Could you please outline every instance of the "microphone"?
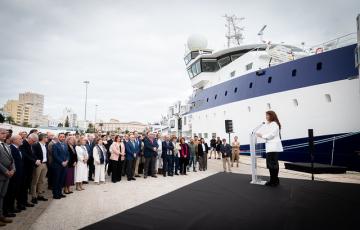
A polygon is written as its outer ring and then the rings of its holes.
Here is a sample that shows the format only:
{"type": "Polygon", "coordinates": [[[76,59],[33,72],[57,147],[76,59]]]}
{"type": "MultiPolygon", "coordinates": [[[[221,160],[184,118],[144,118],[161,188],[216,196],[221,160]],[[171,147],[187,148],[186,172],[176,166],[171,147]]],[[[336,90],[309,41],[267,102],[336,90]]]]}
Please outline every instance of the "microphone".
{"type": "Polygon", "coordinates": [[[252,132],[252,134],[253,134],[265,124],[265,122],[263,122],[255,128],[252,132]]]}

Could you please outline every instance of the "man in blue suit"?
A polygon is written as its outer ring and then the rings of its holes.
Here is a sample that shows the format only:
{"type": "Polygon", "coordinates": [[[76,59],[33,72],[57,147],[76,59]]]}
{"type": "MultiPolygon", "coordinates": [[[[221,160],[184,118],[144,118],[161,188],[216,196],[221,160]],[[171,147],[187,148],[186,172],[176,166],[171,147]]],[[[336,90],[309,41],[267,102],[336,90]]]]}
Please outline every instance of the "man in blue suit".
{"type": "Polygon", "coordinates": [[[126,172],[128,181],[135,180],[136,180],[134,177],[134,166],[135,160],[140,151],[140,147],[138,143],[135,139],[135,137],[132,133],[130,136],[130,141],[126,142],[125,143],[125,147],[126,167],[126,172]]]}
{"type": "Polygon", "coordinates": [[[65,139],[65,134],[60,132],[58,136],[59,142],[55,143],[52,148],[53,158],[52,164],[53,172],[53,198],[56,199],[60,199],[66,197],[66,196],[62,194],[61,190],[64,184],[65,180],[66,173],[65,168],[67,166],[69,159],[69,154],[67,145],[64,143],[65,139]]]}
{"type": "Polygon", "coordinates": [[[168,172],[168,176],[173,176],[173,164],[174,158],[173,154],[174,148],[173,144],[170,140],[168,136],[165,136],[165,140],[162,143],[162,156],[161,156],[163,160],[163,176],[166,177],[166,172],[168,172]]]}
{"type": "Polygon", "coordinates": [[[89,170],[88,176],[88,180],[90,181],[94,181],[93,176],[95,172],[95,168],[93,154],[93,150],[95,145],[94,140],[94,136],[95,135],[91,134],[88,136],[88,140],[86,144],[86,147],[89,157],[87,162],[89,170]]]}
{"type": "Polygon", "coordinates": [[[149,133],[147,137],[144,138],[144,153],[145,161],[144,174],[144,178],[147,178],[149,170],[149,167],[151,170],[151,176],[156,178],[155,164],[157,153],[158,145],[156,139],[155,141],[155,137],[154,133],[149,133]]]}

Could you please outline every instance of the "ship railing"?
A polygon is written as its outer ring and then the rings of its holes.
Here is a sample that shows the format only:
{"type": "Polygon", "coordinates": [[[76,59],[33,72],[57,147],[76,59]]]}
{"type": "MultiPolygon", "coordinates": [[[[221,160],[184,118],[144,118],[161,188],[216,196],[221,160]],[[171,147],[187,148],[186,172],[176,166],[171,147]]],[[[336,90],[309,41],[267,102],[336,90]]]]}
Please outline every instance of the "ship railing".
{"type": "Polygon", "coordinates": [[[311,54],[315,54],[319,53],[324,52],[338,48],[340,48],[348,45],[357,43],[357,34],[354,32],[330,40],[313,46],[309,48],[308,52],[311,54]]]}
{"type": "MultiPolygon", "coordinates": [[[[321,144],[329,142],[333,142],[337,140],[360,134],[360,130],[359,132],[353,132],[340,135],[322,139],[315,141],[314,142],[315,145],[321,144]]],[[[282,148],[285,150],[290,150],[294,149],[303,148],[308,146],[308,142],[304,142],[304,143],[297,144],[285,146],[282,148]]],[[[257,155],[261,155],[261,153],[265,153],[265,149],[256,149],[256,153],[257,155]]],[[[242,153],[250,153],[250,151],[242,151],[242,153]]]]}

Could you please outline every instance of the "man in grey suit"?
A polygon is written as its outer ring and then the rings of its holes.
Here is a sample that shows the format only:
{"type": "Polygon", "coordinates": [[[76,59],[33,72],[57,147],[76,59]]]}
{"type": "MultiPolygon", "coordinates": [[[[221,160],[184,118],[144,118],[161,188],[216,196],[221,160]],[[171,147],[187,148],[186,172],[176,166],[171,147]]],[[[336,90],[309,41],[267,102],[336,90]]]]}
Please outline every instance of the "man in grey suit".
{"type": "Polygon", "coordinates": [[[9,147],[5,142],[7,131],[6,129],[0,128],[0,226],[4,226],[8,223],[12,223],[12,220],[5,217],[4,218],[3,211],[3,203],[4,197],[6,194],[9,181],[9,180],[15,173],[15,166],[13,158],[10,151],[9,147]]]}

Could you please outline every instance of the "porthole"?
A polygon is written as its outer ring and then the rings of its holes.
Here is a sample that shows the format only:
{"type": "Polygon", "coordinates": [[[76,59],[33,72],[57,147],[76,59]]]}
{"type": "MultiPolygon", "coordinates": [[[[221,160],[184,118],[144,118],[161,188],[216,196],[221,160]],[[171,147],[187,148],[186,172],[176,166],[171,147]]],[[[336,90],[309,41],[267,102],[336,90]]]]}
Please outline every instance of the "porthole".
{"type": "Polygon", "coordinates": [[[325,94],[325,98],[328,103],[331,103],[332,101],[331,95],[329,94],[325,94]]]}
{"type": "Polygon", "coordinates": [[[321,70],[322,68],[322,62],[318,62],[316,65],[316,70],[321,70]]]}
{"type": "Polygon", "coordinates": [[[298,105],[298,100],[297,99],[293,99],[293,103],[295,107],[298,107],[299,103],[298,105]]]}

